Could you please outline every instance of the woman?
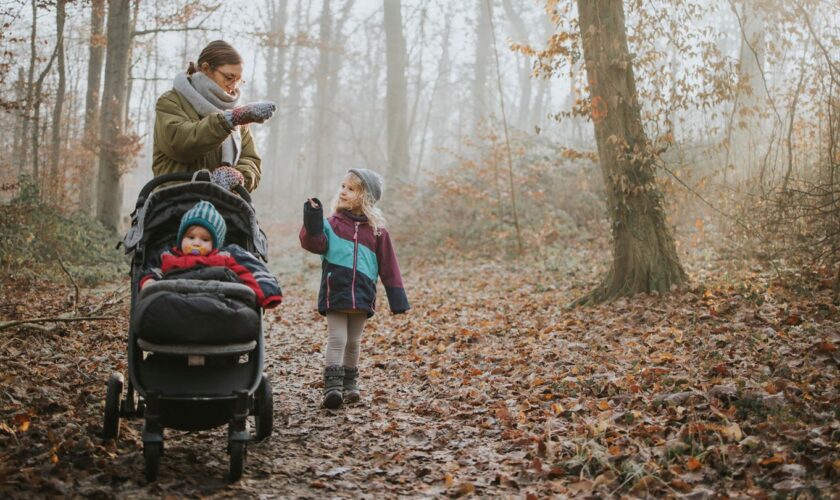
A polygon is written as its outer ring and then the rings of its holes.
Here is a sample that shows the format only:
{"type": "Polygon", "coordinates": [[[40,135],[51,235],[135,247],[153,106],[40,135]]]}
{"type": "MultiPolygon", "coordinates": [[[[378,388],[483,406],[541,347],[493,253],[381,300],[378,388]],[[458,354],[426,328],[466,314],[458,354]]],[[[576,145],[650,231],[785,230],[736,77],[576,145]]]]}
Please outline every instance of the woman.
{"type": "Polygon", "coordinates": [[[192,172],[204,169],[212,171],[213,181],[229,189],[240,183],[249,191],[255,190],[261,178],[261,160],[256,151],[253,139],[247,124],[263,122],[273,114],[276,105],[267,101],[238,105],[240,95],[238,87],[242,82],[242,59],[233,47],[223,41],[213,41],[202,50],[197,63],[190,63],[187,72],[176,76],[173,88],[161,95],[156,104],[156,122],[154,131],[153,170],[155,176],[178,172],[192,172]]]}

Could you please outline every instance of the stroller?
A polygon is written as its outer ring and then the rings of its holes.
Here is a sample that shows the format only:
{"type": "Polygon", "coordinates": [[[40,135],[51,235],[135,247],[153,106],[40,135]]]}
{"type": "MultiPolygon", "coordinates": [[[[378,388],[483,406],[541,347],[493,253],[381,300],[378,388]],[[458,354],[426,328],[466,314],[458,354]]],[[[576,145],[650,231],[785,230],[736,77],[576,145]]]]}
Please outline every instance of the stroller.
{"type": "Polygon", "coordinates": [[[257,307],[255,293],[225,268],[207,267],[171,273],[139,290],[139,281],[147,260],[153,253],[173,244],[182,215],[200,200],[211,201],[226,220],[228,239],[266,261],[267,243],[265,235],[258,225],[249,193],[239,185],[236,194],[210,182],[209,171],[169,174],[152,179],[140,192],[132,218],[132,225],[123,242],[127,253],[131,253],[131,306],[128,339],[128,384],[124,392],[124,375],[115,372],[108,380],[104,414],[103,436],[107,439],[118,439],[120,418],[144,418],[142,437],[146,480],[155,481],[164,447],[164,427],[195,432],[228,424],[229,480],[241,479],[250,435],[248,417],[255,417],[255,441],[271,436],[273,420],[273,401],[271,383],[263,371],[264,349],[261,309],[257,307]]]}

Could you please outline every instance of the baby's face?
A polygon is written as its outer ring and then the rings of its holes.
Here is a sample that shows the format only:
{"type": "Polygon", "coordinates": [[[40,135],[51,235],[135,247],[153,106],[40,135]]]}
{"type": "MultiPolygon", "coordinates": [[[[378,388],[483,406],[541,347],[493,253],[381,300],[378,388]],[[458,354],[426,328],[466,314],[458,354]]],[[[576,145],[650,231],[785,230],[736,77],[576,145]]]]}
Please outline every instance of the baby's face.
{"type": "Polygon", "coordinates": [[[195,225],[189,227],[185,232],[181,242],[181,249],[184,254],[197,255],[208,255],[213,248],[212,235],[207,229],[201,226],[195,225]]]}
{"type": "Polygon", "coordinates": [[[352,211],[356,210],[361,207],[364,189],[358,178],[353,173],[348,173],[343,180],[339,192],[337,208],[352,211]]]}

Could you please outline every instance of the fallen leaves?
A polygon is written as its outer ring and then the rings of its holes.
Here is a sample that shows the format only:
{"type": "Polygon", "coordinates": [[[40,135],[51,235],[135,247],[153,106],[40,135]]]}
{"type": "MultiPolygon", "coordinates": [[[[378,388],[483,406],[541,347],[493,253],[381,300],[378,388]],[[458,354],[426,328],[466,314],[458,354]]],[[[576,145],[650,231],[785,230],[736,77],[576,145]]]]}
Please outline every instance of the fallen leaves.
{"type": "MultiPolygon", "coordinates": [[[[78,496],[258,496],[272,493],[287,496],[459,496],[544,498],[580,495],[615,496],[711,495],[722,490],[766,496],[775,488],[795,492],[803,487],[829,493],[840,481],[837,375],[838,315],[819,298],[784,298],[780,285],[758,305],[724,283],[704,290],[687,290],[663,297],[641,296],[591,308],[568,310],[563,307],[573,295],[557,274],[496,261],[422,268],[407,266],[406,283],[416,310],[405,316],[376,315],[365,329],[361,366],[363,402],[333,413],[319,409],[325,324],[313,311],[313,290],[303,280],[285,288],[289,296],[280,311],[265,316],[269,339],[265,366],[275,385],[276,432],[270,441],[250,446],[244,482],[231,486],[224,484],[224,432],[197,435],[172,432],[158,485],[143,485],[139,463],[140,421],[123,422],[119,444],[99,439],[104,382],[109,371],[125,369],[124,324],[86,325],[86,333],[68,326],[47,334],[16,331],[0,343],[4,369],[0,375],[0,396],[15,403],[0,409],[0,446],[13,452],[0,468],[2,493],[78,496]],[[794,309],[801,322],[787,324],[794,309]]],[[[11,312],[16,301],[5,295],[2,310],[11,312]]]]}

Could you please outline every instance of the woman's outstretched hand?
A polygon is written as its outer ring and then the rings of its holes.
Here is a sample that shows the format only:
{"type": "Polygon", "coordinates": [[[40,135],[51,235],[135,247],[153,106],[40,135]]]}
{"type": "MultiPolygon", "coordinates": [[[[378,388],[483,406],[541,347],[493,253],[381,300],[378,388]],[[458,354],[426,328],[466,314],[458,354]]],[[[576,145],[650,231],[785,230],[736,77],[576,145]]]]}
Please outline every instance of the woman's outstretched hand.
{"type": "Polygon", "coordinates": [[[236,126],[251,123],[262,123],[271,117],[276,110],[276,106],[273,102],[261,101],[238,106],[228,110],[224,111],[224,115],[227,120],[232,126],[236,126]]]}
{"type": "Polygon", "coordinates": [[[312,198],[307,198],[307,200],[311,208],[316,210],[320,208],[320,205],[312,198]]]}

